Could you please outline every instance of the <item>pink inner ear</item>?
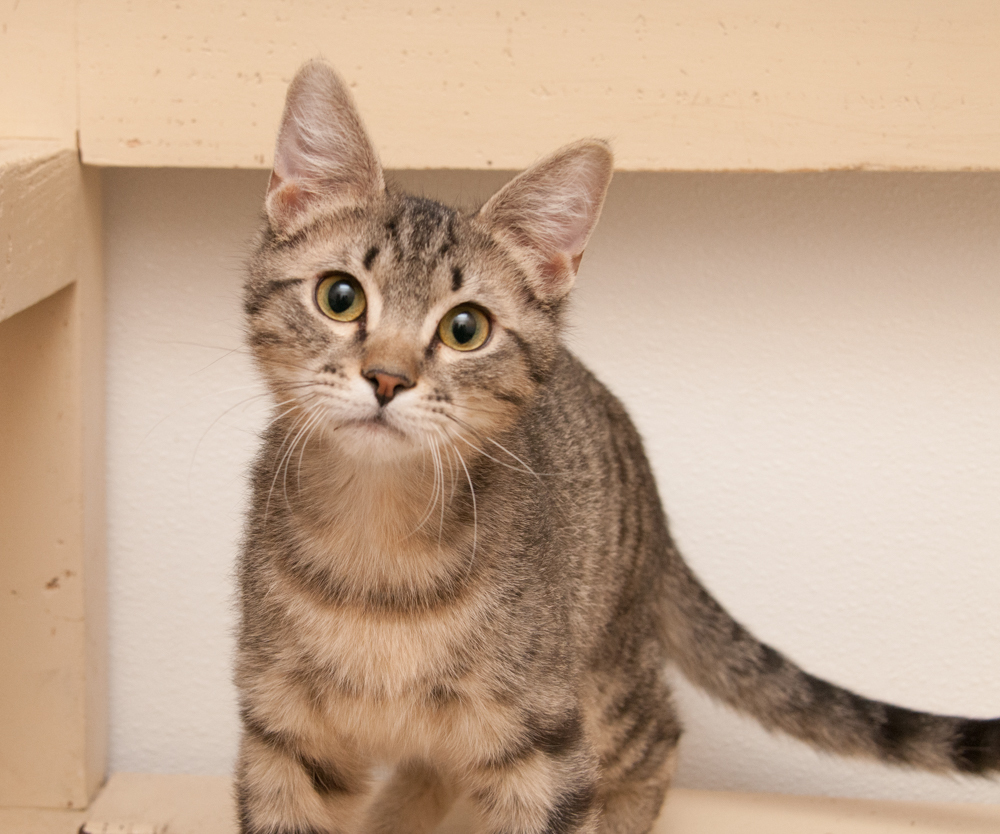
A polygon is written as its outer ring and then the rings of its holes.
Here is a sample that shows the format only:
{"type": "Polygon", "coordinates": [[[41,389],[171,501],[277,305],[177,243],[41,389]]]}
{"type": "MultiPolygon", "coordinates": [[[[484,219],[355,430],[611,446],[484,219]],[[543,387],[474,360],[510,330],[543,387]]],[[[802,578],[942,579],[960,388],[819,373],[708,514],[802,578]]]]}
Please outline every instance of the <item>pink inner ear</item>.
{"type": "Polygon", "coordinates": [[[356,160],[345,159],[344,148],[336,142],[336,137],[330,137],[326,142],[318,124],[310,124],[308,120],[318,121],[323,117],[323,113],[309,114],[295,114],[279,135],[269,189],[293,182],[299,182],[308,187],[309,182],[316,183],[328,180],[349,179],[343,172],[361,167],[356,160]]]}
{"type": "MultiPolygon", "coordinates": [[[[561,252],[555,252],[539,264],[539,269],[542,275],[543,283],[543,296],[560,296],[567,290],[575,275],[576,270],[571,265],[571,259],[561,252]]],[[[579,263],[579,258],[575,260],[579,263]]]]}
{"type": "Polygon", "coordinates": [[[290,85],[278,137],[266,205],[271,220],[279,227],[290,227],[314,208],[367,200],[379,194],[384,188],[382,169],[345,85],[331,69],[320,62],[314,61],[304,65],[290,85]]]}
{"type": "Polygon", "coordinates": [[[520,219],[520,242],[535,251],[545,286],[544,290],[546,295],[559,296],[568,292],[577,272],[599,209],[586,193],[568,194],[555,194],[551,203],[532,206],[520,219]]]}
{"type": "Polygon", "coordinates": [[[267,210],[272,217],[279,218],[292,216],[304,210],[310,192],[303,188],[295,181],[284,183],[280,177],[275,177],[272,173],[272,183],[276,181],[278,185],[273,188],[269,185],[269,190],[266,200],[267,210]]]}
{"type": "Polygon", "coordinates": [[[480,217],[496,231],[526,251],[538,269],[538,289],[543,296],[552,299],[562,298],[570,289],[591,233],[598,219],[612,171],[612,156],[606,144],[595,140],[585,140],[564,148],[524,172],[497,193],[480,211],[480,217]]]}
{"type": "Polygon", "coordinates": [[[576,258],[582,255],[595,221],[595,212],[591,201],[582,195],[570,195],[563,210],[550,213],[541,221],[548,224],[546,229],[550,245],[568,256],[576,258]]]}

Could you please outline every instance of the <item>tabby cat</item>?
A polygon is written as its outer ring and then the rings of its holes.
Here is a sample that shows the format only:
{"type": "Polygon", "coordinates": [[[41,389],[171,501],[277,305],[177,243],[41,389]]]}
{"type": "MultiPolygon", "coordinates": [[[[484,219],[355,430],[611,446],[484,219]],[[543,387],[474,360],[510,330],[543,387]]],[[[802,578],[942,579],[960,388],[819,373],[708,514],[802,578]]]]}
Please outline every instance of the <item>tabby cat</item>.
{"type": "Polygon", "coordinates": [[[820,749],[939,771],[988,774],[1000,768],[1000,722],[930,715],[870,700],[815,678],[748,633],[707,593],[675,549],[638,434],[620,403],[562,346],[560,331],[566,300],[612,174],[612,156],[605,142],[587,140],[565,147],[519,175],[472,214],[386,189],[382,169],[345,86],[327,66],[315,61],[301,68],[288,93],[265,205],[266,218],[244,293],[249,345],[276,402],[252,475],[252,499],[239,571],[241,610],[237,671],[244,731],[238,765],[238,804],[243,834],[415,834],[431,830],[459,794],[471,799],[485,831],[497,834],[637,834],[650,830],[671,779],[681,730],[662,672],[669,661],[723,702],[820,749]],[[388,767],[392,777],[376,792],[372,769],[388,767]]]}

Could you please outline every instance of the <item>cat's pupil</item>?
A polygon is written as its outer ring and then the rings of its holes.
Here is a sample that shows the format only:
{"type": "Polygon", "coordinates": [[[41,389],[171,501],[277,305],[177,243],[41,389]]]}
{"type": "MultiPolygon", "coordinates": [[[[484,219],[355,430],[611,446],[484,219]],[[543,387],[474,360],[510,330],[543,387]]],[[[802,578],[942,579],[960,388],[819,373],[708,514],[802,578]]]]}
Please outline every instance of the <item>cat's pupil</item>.
{"type": "Polygon", "coordinates": [[[328,293],[328,302],[331,310],[335,313],[340,314],[346,312],[355,303],[356,292],[349,282],[345,281],[338,281],[331,286],[328,293]]]}
{"type": "Polygon", "coordinates": [[[461,312],[454,317],[451,327],[451,331],[456,341],[460,344],[464,344],[468,342],[475,336],[477,329],[477,320],[471,313],[465,312],[461,312]]]}

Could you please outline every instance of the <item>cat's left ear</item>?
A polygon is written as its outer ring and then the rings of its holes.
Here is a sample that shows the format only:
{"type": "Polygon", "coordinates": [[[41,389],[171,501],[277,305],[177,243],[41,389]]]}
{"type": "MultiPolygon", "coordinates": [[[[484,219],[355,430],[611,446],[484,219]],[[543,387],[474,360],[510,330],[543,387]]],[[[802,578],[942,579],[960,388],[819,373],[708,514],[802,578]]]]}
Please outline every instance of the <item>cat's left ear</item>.
{"type": "Polygon", "coordinates": [[[493,233],[515,246],[519,254],[526,259],[533,290],[542,301],[556,301],[564,297],[572,286],[586,245],[599,217],[613,169],[613,156],[607,143],[599,140],[584,140],[565,147],[523,172],[493,196],[476,215],[493,233]]]}
{"type": "Polygon", "coordinates": [[[364,202],[383,192],[385,188],[382,168],[346,85],[328,65],[315,59],[302,66],[289,87],[276,146],[274,163],[265,204],[266,213],[274,228],[288,231],[307,219],[316,208],[364,202]]]}

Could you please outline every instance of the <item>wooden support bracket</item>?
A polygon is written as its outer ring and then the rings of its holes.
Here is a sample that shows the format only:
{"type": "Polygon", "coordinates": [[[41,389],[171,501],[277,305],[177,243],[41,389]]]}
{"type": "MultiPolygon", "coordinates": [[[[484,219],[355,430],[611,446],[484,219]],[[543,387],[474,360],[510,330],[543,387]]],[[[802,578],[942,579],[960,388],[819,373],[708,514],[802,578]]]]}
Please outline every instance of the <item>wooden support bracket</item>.
{"type": "Polygon", "coordinates": [[[100,252],[100,174],[81,167],[76,150],[49,141],[0,143],[0,474],[0,734],[0,806],[84,808],[104,779],[106,760],[106,583],[104,559],[104,410],[103,281],[100,252]]]}

